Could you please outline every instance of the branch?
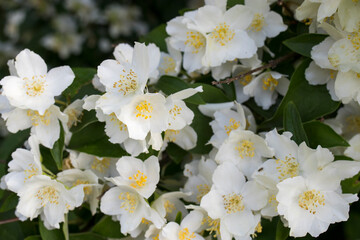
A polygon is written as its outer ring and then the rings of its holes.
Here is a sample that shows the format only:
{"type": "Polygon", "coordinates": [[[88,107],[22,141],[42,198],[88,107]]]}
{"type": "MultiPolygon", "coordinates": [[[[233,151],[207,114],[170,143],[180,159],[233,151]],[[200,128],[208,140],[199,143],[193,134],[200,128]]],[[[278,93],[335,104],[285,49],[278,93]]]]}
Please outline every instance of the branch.
{"type": "Polygon", "coordinates": [[[226,79],[221,81],[213,81],[212,83],[213,85],[220,84],[225,84],[223,83],[229,84],[234,81],[239,80],[249,75],[262,70],[269,68],[275,68],[278,64],[294,57],[298,55],[298,54],[293,52],[289,54],[273,60],[269,61],[269,63],[244,73],[231,78],[226,79]]]}
{"type": "Polygon", "coordinates": [[[15,218],[11,219],[0,221],[0,225],[14,222],[19,221],[19,219],[18,218],[15,218]]]}

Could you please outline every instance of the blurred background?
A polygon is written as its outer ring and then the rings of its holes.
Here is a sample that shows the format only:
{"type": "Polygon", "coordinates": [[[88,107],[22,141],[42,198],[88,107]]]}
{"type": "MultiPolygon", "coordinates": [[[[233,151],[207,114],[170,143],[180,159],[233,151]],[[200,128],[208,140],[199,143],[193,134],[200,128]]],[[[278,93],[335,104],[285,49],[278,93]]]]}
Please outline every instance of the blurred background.
{"type": "Polygon", "coordinates": [[[178,15],[180,10],[196,8],[204,4],[202,0],[73,0],[0,0],[0,79],[8,74],[7,61],[15,57],[23,48],[28,48],[36,52],[43,58],[50,68],[55,66],[66,65],[73,67],[95,67],[108,58],[112,58],[113,47],[120,43],[128,43],[132,45],[150,30],[178,15]]]}

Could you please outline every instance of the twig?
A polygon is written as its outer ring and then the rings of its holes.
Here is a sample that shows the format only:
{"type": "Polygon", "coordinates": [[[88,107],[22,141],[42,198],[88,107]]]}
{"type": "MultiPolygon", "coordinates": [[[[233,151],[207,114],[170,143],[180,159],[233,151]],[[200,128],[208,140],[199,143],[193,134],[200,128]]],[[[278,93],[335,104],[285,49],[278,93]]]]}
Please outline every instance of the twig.
{"type": "Polygon", "coordinates": [[[294,17],[294,13],[293,12],[286,3],[285,4],[283,0],[278,0],[277,3],[277,4],[285,9],[291,17],[294,17]]]}
{"type": "Polygon", "coordinates": [[[223,83],[229,84],[234,81],[239,80],[253,73],[269,68],[273,68],[277,66],[278,64],[294,57],[298,55],[298,54],[293,52],[289,54],[273,60],[269,61],[269,63],[244,73],[231,78],[226,79],[221,81],[213,81],[212,83],[213,85],[220,84],[225,84],[223,83]]]}
{"type": "Polygon", "coordinates": [[[15,218],[11,219],[0,221],[0,225],[14,222],[19,221],[19,219],[18,218],[15,218]]]}

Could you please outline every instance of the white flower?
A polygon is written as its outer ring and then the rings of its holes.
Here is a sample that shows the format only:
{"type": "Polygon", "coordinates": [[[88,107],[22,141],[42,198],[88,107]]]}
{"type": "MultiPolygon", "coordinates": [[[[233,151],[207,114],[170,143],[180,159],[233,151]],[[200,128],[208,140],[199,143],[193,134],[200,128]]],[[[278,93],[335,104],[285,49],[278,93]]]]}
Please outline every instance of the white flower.
{"type": "Polygon", "coordinates": [[[82,99],[77,99],[74,101],[63,110],[64,114],[68,115],[68,120],[67,125],[69,129],[73,126],[76,126],[78,122],[80,122],[82,115],[83,108],[82,107],[84,103],[84,100],[82,99]]]}
{"type": "Polygon", "coordinates": [[[350,157],[355,160],[358,161],[360,161],[360,134],[357,134],[351,138],[349,142],[350,146],[344,151],[344,155],[350,157]]]}
{"type": "MultiPolygon", "coordinates": [[[[188,179],[186,182],[182,191],[187,193],[191,193],[191,195],[184,198],[188,201],[193,202],[199,204],[203,196],[207,194],[210,190],[212,186],[213,182],[212,181],[212,177],[214,172],[217,167],[217,164],[211,159],[207,159],[206,161],[203,157],[198,163],[198,173],[188,176],[187,175],[188,179]]],[[[184,176],[187,172],[185,169],[184,171],[184,176]]]]}
{"type": "Polygon", "coordinates": [[[219,8],[207,5],[198,9],[194,17],[195,26],[198,26],[200,32],[206,33],[206,47],[205,54],[202,60],[203,66],[216,67],[227,61],[232,61],[238,58],[251,58],[256,52],[257,48],[254,41],[250,38],[246,32],[246,30],[251,23],[252,19],[252,15],[248,8],[242,5],[237,5],[224,12],[219,8]]]}
{"type": "MultiPolygon", "coordinates": [[[[254,214],[253,211],[258,211],[266,205],[268,192],[255,182],[253,181],[245,182],[245,177],[232,162],[225,162],[216,169],[213,175],[213,186],[208,194],[203,197],[201,201],[200,206],[206,210],[212,219],[220,219],[220,233],[221,231],[221,227],[226,227],[229,233],[238,236],[246,236],[250,232],[254,232],[259,220],[254,214]]],[[[232,238],[224,238],[228,240],[232,238]]]]}
{"type": "Polygon", "coordinates": [[[272,72],[265,72],[254,78],[249,84],[244,87],[244,93],[254,97],[256,104],[260,106],[265,110],[269,109],[275,102],[277,98],[278,94],[285,95],[289,86],[289,80],[279,73],[270,71],[272,72]]]}
{"type": "Polygon", "coordinates": [[[165,222],[154,209],[152,209],[149,205],[144,199],[136,190],[131,187],[125,186],[116,186],[107,191],[104,195],[101,200],[100,208],[102,212],[108,215],[115,216],[120,222],[121,228],[121,232],[124,234],[135,230],[141,223],[143,219],[150,220],[157,228],[161,228],[161,227],[165,222]]]}
{"type": "Polygon", "coordinates": [[[8,76],[3,78],[0,83],[3,87],[3,93],[8,99],[11,105],[23,109],[29,109],[37,111],[42,115],[44,114],[46,110],[55,102],[54,96],[58,96],[71,84],[75,77],[75,76],[71,69],[67,66],[60,67],[47,71],[47,67],[43,59],[37,54],[27,49],[25,49],[16,56],[15,66],[18,76],[8,76]]]}
{"type": "Polygon", "coordinates": [[[95,106],[99,108],[106,114],[115,113],[118,117],[123,106],[130,102],[135,95],[143,94],[147,81],[151,75],[151,70],[156,69],[160,58],[160,51],[155,45],[151,44],[149,46],[145,46],[145,44],[135,43],[134,50],[129,46],[124,44],[120,45],[116,48],[114,54],[117,60],[106,60],[102,62],[98,68],[98,72],[97,74],[101,83],[106,87],[106,93],[100,97],[95,106]],[[149,59],[154,56],[154,59],[149,59]]]}
{"type": "Polygon", "coordinates": [[[37,175],[42,175],[42,168],[40,160],[41,157],[39,149],[39,144],[38,140],[35,136],[31,136],[28,141],[30,146],[30,151],[25,149],[18,148],[15,152],[12,153],[12,159],[9,163],[8,174],[6,174],[2,180],[6,187],[8,189],[16,193],[22,188],[25,183],[33,177],[37,175]]]}
{"type": "Polygon", "coordinates": [[[192,211],[183,219],[180,225],[174,222],[170,222],[165,226],[163,228],[159,235],[159,240],[183,240],[187,239],[196,240],[201,240],[205,239],[202,237],[197,233],[196,233],[201,226],[201,224],[203,216],[201,212],[197,211],[192,211]]]}
{"type": "Polygon", "coordinates": [[[170,129],[165,131],[164,140],[164,142],[162,146],[162,149],[166,149],[168,142],[172,142],[177,145],[181,147],[182,149],[187,150],[193,149],[196,145],[197,141],[197,134],[193,128],[189,126],[185,126],[185,127],[179,130],[172,130],[170,129]]]}
{"type": "Polygon", "coordinates": [[[130,103],[122,107],[120,116],[118,116],[119,120],[126,124],[129,133],[129,137],[138,140],[144,140],[148,133],[155,134],[159,134],[167,129],[168,125],[168,111],[165,106],[166,101],[164,96],[159,93],[146,93],[148,94],[138,95],[133,97],[130,103]]]}
{"type": "Polygon", "coordinates": [[[185,207],[184,203],[180,200],[180,198],[184,198],[188,196],[189,195],[181,192],[170,192],[168,193],[164,193],[151,204],[151,207],[155,209],[159,214],[162,218],[166,218],[169,221],[175,221],[177,215],[180,211],[182,214],[182,216],[186,216],[188,212],[185,207]]]}
{"type": "Polygon", "coordinates": [[[247,32],[251,38],[255,41],[257,47],[261,47],[265,45],[264,44],[266,37],[270,37],[272,38],[276,36],[281,32],[286,31],[287,27],[283,22],[281,16],[277,13],[273,11],[270,11],[269,3],[265,0],[246,0],[244,5],[250,8],[254,16],[250,25],[247,30],[247,32]]]}
{"type": "Polygon", "coordinates": [[[215,161],[219,163],[223,163],[229,161],[237,165],[246,177],[250,178],[252,174],[263,162],[263,158],[269,158],[273,156],[273,150],[269,148],[264,139],[250,131],[238,129],[231,132],[227,140],[220,147],[218,152],[215,157],[215,161]]]}
{"type": "Polygon", "coordinates": [[[64,185],[50,178],[51,177],[40,175],[42,176],[35,176],[25,183],[23,187],[19,190],[18,195],[20,198],[16,210],[17,212],[31,220],[37,217],[41,214],[42,218],[47,223],[44,225],[52,228],[58,228],[60,227],[59,223],[64,221],[64,214],[78,206],[82,203],[83,196],[83,192],[76,189],[67,190],[64,185]]]}
{"type": "Polygon", "coordinates": [[[119,177],[110,178],[108,179],[116,185],[121,186],[125,185],[133,189],[139,193],[142,197],[148,198],[152,195],[155,190],[160,177],[160,166],[157,157],[151,156],[143,162],[142,160],[132,157],[124,156],[118,160],[116,164],[116,168],[120,175],[119,177]]]}
{"type": "Polygon", "coordinates": [[[346,104],[341,108],[338,111],[335,121],[340,124],[341,128],[339,134],[341,134],[345,139],[349,140],[356,134],[360,133],[360,107],[359,103],[353,101],[347,104],[346,104]]]}
{"type": "Polygon", "coordinates": [[[79,188],[79,191],[84,191],[84,200],[90,204],[90,209],[93,215],[94,215],[99,204],[99,198],[101,194],[103,186],[98,183],[98,178],[92,171],[88,170],[82,171],[78,169],[68,169],[57,174],[57,180],[62,183],[66,186],[70,188],[74,187],[75,188],[79,188]]]}
{"type": "Polygon", "coordinates": [[[158,68],[159,72],[159,77],[163,75],[177,76],[181,70],[181,66],[182,56],[179,50],[173,48],[171,44],[169,43],[170,39],[166,38],[165,40],[166,42],[168,53],[161,52],[160,61],[158,68]]]}
{"type": "Polygon", "coordinates": [[[312,237],[317,237],[322,233],[326,231],[331,223],[344,221],[348,220],[349,204],[359,198],[355,195],[350,195],[342,194],[338,191],[339,185],[334,183],[331,175],[319,174],[311,178],[306,178],[299,176],[287,179],[277,185],[279,191],[276,198],[279,203],[278,207],[278,211],[288,222],[290,229],[290,236],[299,237],[305,236],[308,232],[312,237]]]}
{"type": "Polygon", "coordinates": [[[6,125],[9,131],[13,133],[26,129],[31,127],[31,134],[36,135],[39,140],[41,144],[48,148],[52,148],[55,141],[59,139],[60,133],[61,123],[66,133],[67,129],[68,116],[60,111],[59,107],[52,105],[41,115],[38,111],[34,110],[17,108],[9,112],[1,114],[6,121],[6,125]]]}

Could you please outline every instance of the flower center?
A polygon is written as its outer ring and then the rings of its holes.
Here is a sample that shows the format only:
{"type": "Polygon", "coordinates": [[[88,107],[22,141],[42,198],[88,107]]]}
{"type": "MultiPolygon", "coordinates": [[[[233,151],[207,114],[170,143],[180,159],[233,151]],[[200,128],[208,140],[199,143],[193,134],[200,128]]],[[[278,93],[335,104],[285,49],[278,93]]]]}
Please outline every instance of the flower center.
{"type": "Polygon", "coordinates": [[[174,204],[172,203],[168,200],[166,200],[164,204],[164,209],[165,207],[166,214],[171,213],[176,209],[174,204]]]}
{"type": "Polygon", "coordinates": [[[42,124],[48,126],[50,123],[50,117],[51,115],[49,111],[47,109],[44,114],[45,115],[40,115],[38,111],[28,110],[27,112],[27,116],[31,118],[30,119],[32,123],[33,126],[39,126],[37,125],[42,124]]]}
{"type": "Polygon", "coordinates": [[[222,46],[226,46],[224,45],[229,42],[234,38],[235,34],[233,30],[231,30],[229,24],[228,26],[225,22],[219,24],[210,35],[211,38],[216,39],[214,40],[222,46]]]}
{"type": "Polygon", "coordinates": [[[41,204],[44,208],[48,203],[57,205],[59,204],[58,199],[59,201],[59,194],[57,190],[55,190],[55,188],[51,186],[47,186],[37,191],[35,197],[41,200],[41,204]]]}
{"type": "Polygon", "coordinates": [[[119,199],[123,201],[121,203],[119,207],[130,213],[133,213],[137,206],[137,197],[133,194],[128,192],[124,192],[119,195],[119,199]]]}
{"type": "Polygon", "coordinates": [[[227,213],[229,214],[234,213],[241,211],[243,211],[245,207],[242,200],[243,200],[243,196],[239,194],[232,193],[232,194],[225,195],[221,196],[223,197],[224,205],[225,208],[227,213]]]}
{"type": "Polygon", "coordinates": [[[249,28],[253,31],[257,31],[255,32],[261,31],[265,24],[264,17],[262,14],[256,13],[258,14],[255,14],[252,22],[249,28]]]}
{"type": "Polygon", "coordinates": [[[240,157],[243,159],[245,157],[254,157],[254,152],[255,148],[252,146],[254,145],[253,142],[247,140],[243,140],[240,142],[238,142],[237,146],[235,148],[238,152],[240,157]]]}
{"type": "Polygon", "coordinates": [[[203,196],[207,194],[210,190],[210,187],[206,184],[200,184],[196,186],[198,191],[197,197],[196,198],[198,202],[200,202],[203,196]]]}
{"type": "Polygon", "coordinates": [[[190,240],[196,237],[194,233],[190,233],[188,228],[182,228],[184,229],[180,230],[178,234],[179,240],[190,240]]]}
{"type": "Polygon", "coordinates": [[[100,158],[95,158],[92,164],[91,163],[91,168],[100,172],[103,173],[109,168],[110,164],[110,159],[108,158],[98,159],[100,158]]]}
{"type": "Polygon", "coordinates": [[[169,113],[172,117],[174,120],[176,117],[176,116],[181,114],[182,108],[176,105],[175,104],[173,108],[169,110],[169,113]]]}
{"type": "Polygon", "coordinates": [[[313,214],[315,214],[318,207],[322,205],[323,206],[325,206],[325,200],[324,195],[320,193],[320,191],[313,190],[309,190],[309,191],[304,192],[299,196],[299,200],[298,202],[300,207],[308,211],[313,214]]]}
{"type": "Polygon", "coordinates": [[[213,219],[208,216],[203,220],[203,224],[207,223],[208,227],[206,230],[209,231],[209,235],[213,235],[214,239],[215,238],[220,235],[220,219],[213,219]]]}
{"type": "Polygon", "coordinates": [[[179,134],[180,131],[178,130],[173,130],[169,129],[165,131],[165,135],[164,139],[165,141],[174,142],[176,141],[176,135],[179,134]]]}
{"type": "Polygon", "coordinates": [[[203,35],[198,32],[188,31],[186,36],[187,40],[185,41],[185,45],[191,46],[193,49],[192,53],[198,53],[200,48],[204,47],[205,39],[203,35]]]}
{"type": "Polygon", "coordinates": [[[153,110],[153,108],[151,104],[145,100],[143,101],[142,101],[135,107],[136,109],[135,114],[136,112],[136,118],[141,117],[145,119],[152,118],[151,113],[153,110]]]}
{"type": "Polygon", "coordinates": [[[41,95],[44,91],[46,86],[46,75],[38,75],[40,76],[35,75],[30,79],[26,77],[22,79],[26,82],[25,83],[24,87],[27,95],[33,97],[41,95]]]}
{"type": "Polygon", "coordinates": [[[117,89],[119,91],[117,92],[123,93],[124,96],[135,91],[137,88],[138,84],[138,77],[136,73],[131,69],[127,72],[124,68],[123,70],[123,74],[120,74],[119,78],[121,78],[118,81],[113,84],[113,88],[117,89]]]}
{"type": "Polygon", "coordinates": [[[247,75],[243,78],[239,80],[240,84],[242,84],[244,86],[248,85],[252,80],[253,78],[253,76],[249,74],[250,75],[247,75]]]}
{"type": "Polygon", "coordinates": [[[25,177],[24,182],[34,176],[38,174],[38,170],[40,170],[35,166],[36,165],[32,163],[27,166],[29,166],[27,170],[26,168],[24,171],[25,173],[25,177]]]}
{"type": "Polygon", "coordinates": [[[139,170],[138,170],[136,174],[135,174],[131,177],[127,178],[130,180],[135,181],[129,185],[132,187],[135,188],[140,188],[145,186],[147,181],[147,177],[144,173],[139,170]]]}
{"type": "Polygon", "coordinates": [[[127,128],[126,124],[125,124],[117,118],[117,116],[113,113],[111,113],[110,116],[111,117],[110,120],[112,123],[113,121],[115,125],[117,125],[120,131],[126,131],[127,129],[127,128]]]}
{"type": "Polygon", "coordinates": [[[267,77],[263,79],[263,86],[262,86],[264,90],[268,90],[273,91],[278,84],[278,80],[277,80],[270,75],[270,76],[267,77]]]}
{"type": "Polygon", "coordinates": [[[276,162],[276,163],[278,166],[276,168],[278,171],[280,175],[278,177],[279,180],[281,181],[285,179],[293,177],[298,176],[299,168],[299,164],[294,157],[290,156],[292,155],[290,153],[288,157],[287,155],[284,160],[277,159],[276,162]]]}
{"type": "Polygon", "coordinates": [[[229,137],[229,133],[230,134],[232,130],[236,130],[240,125],[240,122],[235,120],[236,119],[230,118],[229,122],[229,126],[227,126],[225,125],[224,127],[227,134],[229,137]]]}
{"type": "Polygon", "coordinates": [[[351,131],[360,132],[360,116],[350,116],[346,118],[347,127],[349,131],[351,131]]]}
{"type": "Polygon", "coordinates": [[[354,49],[356,50],[360,50],[360,32],[354,32],[352,33],[347,36],[348,40],[350,40],[352,44],[354,49]]]}
{"type": "Polygon", "coordinates": [[[174,59],[172,57],[166,56],[163,59],[163,61],[159,68],[161,70],[166,74],[173,73],[175,73],[176,64],[174,59]]]}
{"type": "MultiPolygon", "coordinates": [[[[89,184],[89,181],[85,181],[83,180],[77,179],[75,183],[74,182],[73,186],[77,186],[83,184],[89,184]]],[[[84,190],[85,195],[90,195],[92,191],[92,188],[89,186],[84,186],[83,190],[84,190]]]]}

